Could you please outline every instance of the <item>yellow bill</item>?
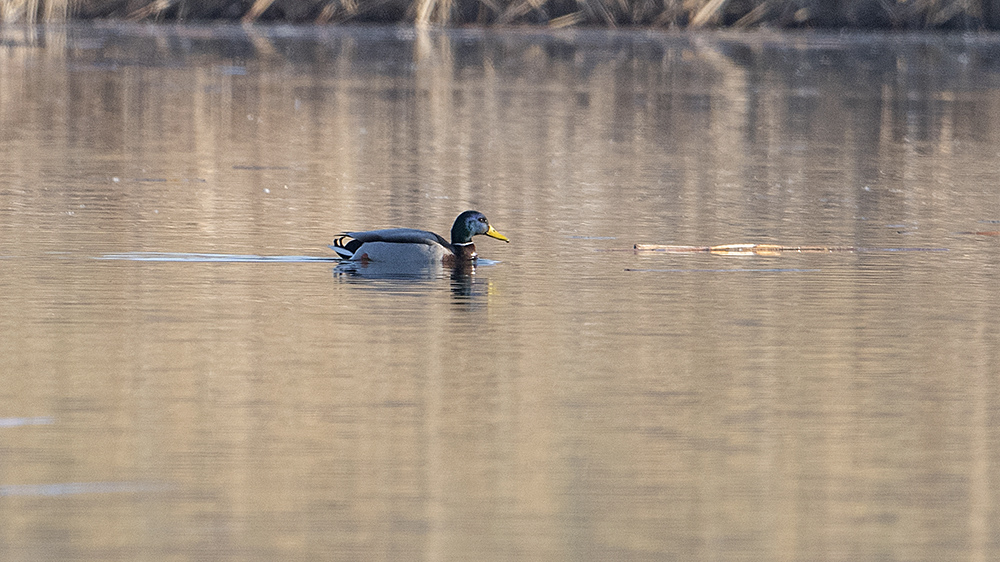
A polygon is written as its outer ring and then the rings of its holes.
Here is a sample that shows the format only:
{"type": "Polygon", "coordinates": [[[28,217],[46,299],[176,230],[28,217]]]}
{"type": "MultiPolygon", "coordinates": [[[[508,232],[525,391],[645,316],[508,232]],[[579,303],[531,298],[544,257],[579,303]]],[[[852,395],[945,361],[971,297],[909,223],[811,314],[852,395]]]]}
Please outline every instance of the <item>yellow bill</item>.
{"type": "Polygon", "coordinates": [[[507,238],[496,230],[490,225],[485,235],[505,242],[509,242],[508,238],[507,238]]]}

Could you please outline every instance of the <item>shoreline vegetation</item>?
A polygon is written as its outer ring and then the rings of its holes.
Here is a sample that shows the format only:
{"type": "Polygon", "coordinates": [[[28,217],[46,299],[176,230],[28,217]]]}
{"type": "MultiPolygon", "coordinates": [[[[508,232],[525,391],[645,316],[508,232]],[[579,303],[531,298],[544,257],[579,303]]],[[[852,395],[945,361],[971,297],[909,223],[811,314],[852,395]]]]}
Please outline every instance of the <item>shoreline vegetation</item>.
{"type": "Polygon", "coordinates": [[[164,22],[220,21],[310,23],[408,23],[457,26],[466,25],[498,26],[511,25],[532,25],[555,28],[574,26],[675,28],[786,28],[980,31],[1000,29],[1000,0],[0,0],[0,23],[47,23],[71,20],[107,19],[164,22]]]}

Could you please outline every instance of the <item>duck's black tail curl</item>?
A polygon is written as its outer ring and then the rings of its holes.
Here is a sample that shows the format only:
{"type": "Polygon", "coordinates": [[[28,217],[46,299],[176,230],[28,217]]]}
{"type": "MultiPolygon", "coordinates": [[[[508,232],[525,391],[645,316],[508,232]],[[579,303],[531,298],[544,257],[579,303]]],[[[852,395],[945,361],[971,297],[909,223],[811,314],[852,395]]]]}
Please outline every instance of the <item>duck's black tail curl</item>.
{"type": "Polygon", "coordinates": [[[361,241],[353,239],[346,235],[342,235],[334,240],[332,245],[330,246],[341,258],[349,259],[353,258],[358,249],[361,247],[362,243],[361,241]]]}

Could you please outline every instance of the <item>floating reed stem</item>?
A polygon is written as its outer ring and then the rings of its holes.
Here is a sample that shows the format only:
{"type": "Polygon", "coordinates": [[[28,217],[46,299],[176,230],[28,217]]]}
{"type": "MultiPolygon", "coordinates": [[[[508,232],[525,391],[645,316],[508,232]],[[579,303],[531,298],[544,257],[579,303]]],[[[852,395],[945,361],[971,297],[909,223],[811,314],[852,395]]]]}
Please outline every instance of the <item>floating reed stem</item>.
{"type": "Polygon", "coordinates": [[[783,246],[771,244],[729,244],[701,247],[697,246],[634,244],[634,250],[639,251],[665,252],[672,253],[709,253],[721,255],[747,255],[776,256],[785,253],[813,253],[852,252],[857,251],[855,247],[845,246],[783,246]]]}
{"type": "Polygon", "coordinates": [[[794,253],[823,253],[846,252],[934,252],[947,251],[947,248],[861,248],[850,246],[784,246],[772,244],[757,244],[743,243],[741,244],[728,244],[708,246],[672,245],[646,244],[634,244],[633,251],[640,252],[689,253],[709,253],[717,255],[737,256],[741,255],[772,256],[794,253]]]}

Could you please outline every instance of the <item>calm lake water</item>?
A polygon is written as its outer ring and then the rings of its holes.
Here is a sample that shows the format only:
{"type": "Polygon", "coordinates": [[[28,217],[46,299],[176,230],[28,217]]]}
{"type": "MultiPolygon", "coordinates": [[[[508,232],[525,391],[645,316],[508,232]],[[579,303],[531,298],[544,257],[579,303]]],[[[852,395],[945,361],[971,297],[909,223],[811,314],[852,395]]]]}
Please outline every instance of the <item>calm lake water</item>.
{"type": "Polygon", "coordinates": [[[994,560],[1000,557],[1000,328],[1000,37],[977,35],[680,34],[643,32],[504,30],[417,31],[403,28],[99,25],[0,29],[0,560],[994,560]],[[511,242],[477,241],[483,263],[468,277],[439,271],[410,277],[339,269],[327,244],[341,231],[405,225],[446,233],[459,211],[480,209],[511,242]],[[633,244],[708,245],[738,243],[847,247],[834,252],[747,256],[632,251],[633,244]]]}

